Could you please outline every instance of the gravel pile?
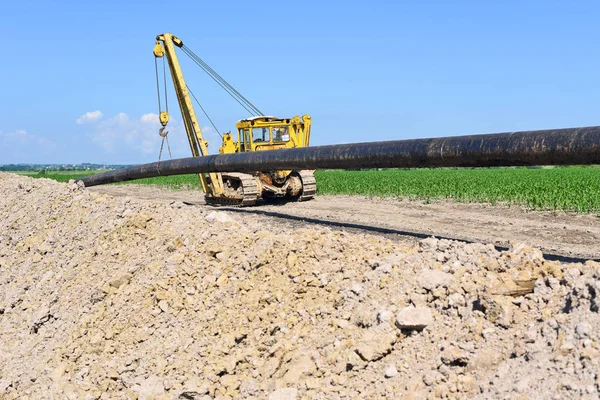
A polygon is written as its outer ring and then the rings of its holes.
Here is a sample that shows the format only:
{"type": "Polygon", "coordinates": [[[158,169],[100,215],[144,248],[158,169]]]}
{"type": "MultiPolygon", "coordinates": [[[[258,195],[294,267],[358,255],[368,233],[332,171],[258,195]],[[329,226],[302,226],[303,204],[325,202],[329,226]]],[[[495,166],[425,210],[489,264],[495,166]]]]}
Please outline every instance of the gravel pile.
{"type": "Polygon", "coordinates": [[[0,398],[138,399],[194,399],[267,398],[271,399],[398,398],[408,394],[416,398],[598,398],[600,379],[600,265],[590,261],[580,265],[546,261],[538,250],[516,243],[510,251],[499,252],[489,245],[469,244],[429,238],[411,246],[378,236],[310,228],[293,229],[265,218],[236,216],[213,208],[109,197],[89,192],[76,185],[0,173],[0,398]]]}

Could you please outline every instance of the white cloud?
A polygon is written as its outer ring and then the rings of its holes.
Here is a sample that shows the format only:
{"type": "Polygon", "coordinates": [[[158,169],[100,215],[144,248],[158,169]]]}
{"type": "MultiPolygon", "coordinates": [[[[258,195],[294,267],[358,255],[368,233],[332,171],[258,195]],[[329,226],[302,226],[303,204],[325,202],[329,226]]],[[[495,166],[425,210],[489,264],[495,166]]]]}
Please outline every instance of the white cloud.
{"type": "MultiPolygon", "coordinates": [[[[158,133],[161,126],[158,113],[147,113],[138,118],[131,117],[124,113],[119,113],[113,117],[103,118],[93,125],[87,133],[92,138],[92,143],[101,148],[106,153],[116,153],[125,149],[132,152],[131,159],[139,159],[141,154],[145,160],[151,155],[158,159],[162,140],[158,133]]],[[[190,150],[184,126],[178,119],[171,118],[166,129],[169,133],[169,144],[174,158],[191,156],[190,150]]],[[[220,138],[213,127],[202,127],[204,138],[209,141],[211,154],[216,154],[221,143],[220,138]]],[[[165,143],[161,159],[168,159],[168,150],[165,143]]]]}
{"type": "Polygon", "coordinates": [[[140,119],[142,122],[152,123],[159,122],[159,115],[154,113],[148,113],[143,115],[142,116],[140,119]]]}
{"type": "Polygon", "coordinates": [[[87,112],[76,119],[76,124],[81,125],[92,122],[97,121],[102,118],[103,114],[100,110],[95,110],[97,111],[93,111],[87,112]]]}

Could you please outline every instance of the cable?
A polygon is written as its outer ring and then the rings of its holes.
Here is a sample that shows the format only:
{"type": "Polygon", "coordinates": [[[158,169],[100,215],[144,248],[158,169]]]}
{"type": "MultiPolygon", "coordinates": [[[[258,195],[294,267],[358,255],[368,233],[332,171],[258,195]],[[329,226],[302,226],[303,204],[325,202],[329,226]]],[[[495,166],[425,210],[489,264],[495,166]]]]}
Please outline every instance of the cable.
{"type": "Polygon", "coordinates": [[[221,138],[223,137],[220,132],[217,128],[208,114],[205,110],[189,87],[189,86],[186,85],[187,88],[190,93],[207,118],[208,119],[215,130],[219,135],[221,138]]]}
{"type": "Polygon", "coordinates": [[[163,75],[164,79],[165,97],[165,101],[166,111],[168,114],[168,94],[167,87],[166,72],[165,57],[162,57],[163,61],[163,75]]]}
{"type": "Polygon", "coordinates": [[[265,115],[246,98],[213,69],[190,49],[184,45],[181,49],[214,80],[241,105],[249,112],[256,115],[265,115]]]}
{"type": "Polygon", "coordinates": [[[158,102],[159,114],[162,112],[161,107],[160,93],[159,80],[158,70],[157,61],[156,57],[154,58],[155,62],[155,66],[156,80],[157,90],[158,102]]]}
{"type": "Polygon", "coordinates": [[[213,69],[205,62],[190,49],[186,47],[186,50],[190,52],[193,56],[195,58],[203,65],[204,69],[221,82],[234,92],[236,96],[249,106],[255,111],[260,114],[262,114],[258,108],[256,107],[238,91],[223,78],[213,69]]]}
{"type": "Polygon", "coordinates": [[[257,113],[251,109],[246,105],[228,89],[225,85],[220,82],[214,77],[212,75],[203,65],[186,52],[186,56],[187,55],[214,80],[220,86],[250,114],[250,115],[254,115],[257,113]]]}
{"type": "Polygon", "coordinates": [[[251,108],[252,108],[254,112],[258,115],[265,115],[238,91],[223,78],[213,69],[205,62],[201,59],[188,48],[188,49],[192,54],[204,67],[213,77],[217,79],[230,89],[236,96],[251,108]]]}

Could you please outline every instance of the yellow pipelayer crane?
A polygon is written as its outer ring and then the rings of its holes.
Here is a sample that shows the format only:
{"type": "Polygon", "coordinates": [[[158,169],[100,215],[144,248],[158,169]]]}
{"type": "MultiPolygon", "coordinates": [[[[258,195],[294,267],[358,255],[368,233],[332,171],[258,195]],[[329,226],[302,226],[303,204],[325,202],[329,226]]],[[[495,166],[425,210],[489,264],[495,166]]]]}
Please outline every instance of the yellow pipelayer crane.
{"type": "MultiPolygon", "coordinates": [[[[208,156],[208,143],[204,138],[189,93],[197,100],[186,83],[174,47],[180,48],[198,65],[253,116],[237,122],[237,142],[231,133],[222,134],[222,144],[218,151],[222,154],[261,151],[309,146],[311,119],[308,115],[282,119],[264,115],[251,103],[197,56],[176,37],[168,32],[157,36],[154,49],[161,128],[160,133],[163,138],[169,132],[163,132],[169,121],[168,104],[165,111],[161,111],[159,76],[157,58],[163,58],[163,65],[166,101],[166,70],[163,56],[167,59],[174,87],[193,157],[208,156]]],[[[199,174],[200,181],[208,203],[214,204],[247,206],[255,204],[258,200],[284,197],[301,201],[312,199],[316,191],[316,184],[312,170],[274,170],[249,173],[219,173],[199,174]]],[[[203,112],[203,107],[198,103],[203,112]]]]}

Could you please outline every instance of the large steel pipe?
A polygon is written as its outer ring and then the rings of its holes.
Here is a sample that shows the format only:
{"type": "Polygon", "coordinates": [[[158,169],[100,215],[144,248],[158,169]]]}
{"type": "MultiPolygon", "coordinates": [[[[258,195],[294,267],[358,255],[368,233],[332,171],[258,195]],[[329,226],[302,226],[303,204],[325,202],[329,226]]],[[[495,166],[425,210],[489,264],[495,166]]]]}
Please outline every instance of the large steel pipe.
{"type": "Polygon", "coordinates": [[[368,168],[413,168],[557,165],[600,164],[600,126],[588,127],[503,133],[422,139],[320,146],[304,148],[194,157],[151,163],[102,173],[81,178],[85,186],[91,186],[150,177],[195,173],[249,171],[264,171],[282,169],[345,169],[368,168]]]}

